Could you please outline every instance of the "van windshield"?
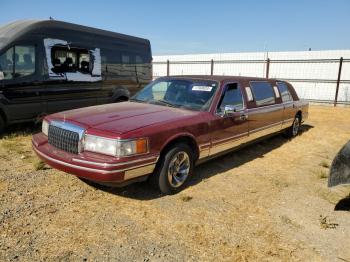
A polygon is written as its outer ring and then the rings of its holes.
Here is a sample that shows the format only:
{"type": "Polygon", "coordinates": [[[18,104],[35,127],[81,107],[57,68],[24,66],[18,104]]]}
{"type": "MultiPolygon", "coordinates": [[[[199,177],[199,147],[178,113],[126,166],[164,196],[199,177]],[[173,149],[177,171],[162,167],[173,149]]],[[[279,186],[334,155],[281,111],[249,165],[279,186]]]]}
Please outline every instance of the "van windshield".
{"type": "Polygon", "coordinates": [[[159,80],[152,82],[134,96],[131,101],[150,103],[173,107],[186,108],[191,110],[202,111],[208,110],[218,86],[218,83],[214,81],[204,80],[173,79],[172,80],[166,79],[168,80],[159,80]]]}

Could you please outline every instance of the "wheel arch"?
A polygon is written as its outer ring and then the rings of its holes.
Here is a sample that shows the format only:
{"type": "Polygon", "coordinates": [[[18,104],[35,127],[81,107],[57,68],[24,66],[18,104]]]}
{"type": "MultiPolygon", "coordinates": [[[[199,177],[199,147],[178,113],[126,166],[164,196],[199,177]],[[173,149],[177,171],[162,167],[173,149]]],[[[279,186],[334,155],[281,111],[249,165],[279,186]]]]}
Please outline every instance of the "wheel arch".
{"type": "Polygon", "coordinates": [[[300,110],[298,110],[296,114],[296,118],[297,116],[301,119],[299,120],[302,121],[302,111],[300,110]]]}
{"type": "Polygon", "coordinates": [[[130,96],[130,92],[127,88],[123,87],[117,87],[113,90],[112,101],[116,102],[119,101],[125,101],[129,100],[130,96]]]}
{"type": "Polygon", "coordinates": [[[166,152],[171,149],[174,145],[181,143],[187,144],[192,150],[194,154],[194,161],[196,161],[198,159],[199,155],[199,148],[197,142],[195,138],[192,134],[184,133],[171,138],[167,140],[167,141],[162,148],[160,152],[160,156],[163,156],[165,152],[166,152]]]}

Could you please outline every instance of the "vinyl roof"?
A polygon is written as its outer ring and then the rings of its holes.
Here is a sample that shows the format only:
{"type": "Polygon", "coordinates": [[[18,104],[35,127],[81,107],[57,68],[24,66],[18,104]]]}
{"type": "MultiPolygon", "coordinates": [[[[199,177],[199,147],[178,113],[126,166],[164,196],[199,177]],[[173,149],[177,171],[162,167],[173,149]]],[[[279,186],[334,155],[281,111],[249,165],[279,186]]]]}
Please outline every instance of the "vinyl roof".
{"type": "MultiPolygon", "coordinates": [[[[167,78],[172,78],[199,79],[205,80],[222,81],[226,81],[228,80],[233,81],[237,80],[237,81],[241,80],[252,81],[266,81],[267,79],[265,78],[256,77],[240,76],[234,76],[212,75],[176,75],[178,76],[174,76],[164,77],[167,78]]],[[[275,80],[273,79],[268,79],[270,80],[275,80]]]]}

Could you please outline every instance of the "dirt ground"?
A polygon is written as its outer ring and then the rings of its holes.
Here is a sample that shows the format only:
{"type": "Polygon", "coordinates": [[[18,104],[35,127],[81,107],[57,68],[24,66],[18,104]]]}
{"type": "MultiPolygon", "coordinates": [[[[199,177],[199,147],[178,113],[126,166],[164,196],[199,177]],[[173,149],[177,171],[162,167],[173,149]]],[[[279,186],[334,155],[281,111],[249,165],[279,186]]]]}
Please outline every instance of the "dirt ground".
{"type": "Polygon", "coordinates": [[[302,134],[289,142],[280,135],[198,166],[189,186],[179,194],[170,196],[161,196],[144,182],[119,189],[110,189],[87,184],[74,176],[42,166],[31,150],[31,135],[33,128],[23,133],[16,129],[0,140],[0,261],[175,261],[299,261],[350,261],[350,186],[341,186],[331,189],[327,188],[328,167],[337,152],[350,138],[350,108],[311,106],[309,122],[304,125],[302,134]]]}

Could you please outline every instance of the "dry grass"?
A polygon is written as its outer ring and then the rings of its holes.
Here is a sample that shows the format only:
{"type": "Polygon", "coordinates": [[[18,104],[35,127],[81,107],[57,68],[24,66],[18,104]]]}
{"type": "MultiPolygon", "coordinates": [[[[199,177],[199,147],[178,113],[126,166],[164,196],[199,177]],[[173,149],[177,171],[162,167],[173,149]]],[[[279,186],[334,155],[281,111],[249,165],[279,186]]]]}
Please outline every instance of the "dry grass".
{"type": "Polygon", "coordinates": [[[339,224],[331,222],[330,222],[328,217],[327,216],[323,217],[324,216],[320,215],[320,227],[323,229],[335,229],[338,225],[339,227],[339,224]]]}
{"type": "Polygon", "coordinates": [[[324,160],[321,162],[320,161],[320,166],[324,167],[325,168],[329,168],[330,167],[330,163],[329,165],[328,161],[324,160]]]}
{"type": "Polygon", "coordinates": [[[194,198],[191,196],[182,196],[181,199],[183,202],[188,202],[192,200],[194,198]]]}
{"type": "Polygon", "coordinates": [[[197,167],[189,187],[178,195],[163,196],[153,190],[146,184],[137,184],[118,189],[108,189],[87,184],[75,177],[53,169],[47,169],[40,163],[31,150],[30,131],[25,133],[15,132],[0,141],[0,260],[40,261],[45,260],[84,261],[202,261],[336,261],[338,257],[350,261],[349,239],[350,231],[350,212],[334,210],[337,205],[349,195],[350,187],[340,186],[333,189],[327,189],[327,178],[329,164],[337,152],[350,138],[350,108],[311,107],[309,121],[303,127],[303,134],[290,141],[278,136],[217,159],[197,167]]]}
{"type": "Polygon", "coordinates": [[[319,170],[318,175],[319,178],[322,179],[328,178],[328,171],[324,170],[319,170]]]}

